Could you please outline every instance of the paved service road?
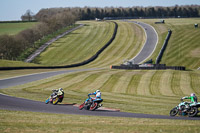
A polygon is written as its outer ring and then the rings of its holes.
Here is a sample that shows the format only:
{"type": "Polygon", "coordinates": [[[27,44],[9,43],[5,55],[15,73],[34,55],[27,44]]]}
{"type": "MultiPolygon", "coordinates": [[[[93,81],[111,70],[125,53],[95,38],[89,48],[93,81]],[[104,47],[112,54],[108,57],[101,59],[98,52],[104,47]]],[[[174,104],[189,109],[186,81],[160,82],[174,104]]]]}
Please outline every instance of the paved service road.
{"type": "Polygon", "coordinates": [[[134,64],[139,64],[146,60],[146,59],[152,55],[157,45],[158,41],[158,37],[157,33],[153,27],[148,24],[140,22],[132,21],[127,21],[130,22],[137,24],[143,28],[145,32],[146,36],[146,41],[143,47],[139,53],[133,58],[130,60],[128,60],[134,64]]]}

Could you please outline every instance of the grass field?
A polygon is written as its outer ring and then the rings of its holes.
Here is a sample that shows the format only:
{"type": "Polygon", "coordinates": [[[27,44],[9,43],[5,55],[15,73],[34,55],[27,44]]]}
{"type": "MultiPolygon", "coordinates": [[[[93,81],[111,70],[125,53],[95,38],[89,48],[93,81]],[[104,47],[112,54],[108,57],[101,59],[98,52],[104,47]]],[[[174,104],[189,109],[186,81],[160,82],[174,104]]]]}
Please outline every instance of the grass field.
{"type": "Polygon", "coordinates": [[[21,61],[16,61],[6,60],[0,59],[0,67],[12,67],[25,66],[40,66],[37,64],[32,63],[28,63],[21,61]]]}
{"type": "Polygon", "coordinates": [[[199,121],[181,120],[171,120],[149,119],[128,118],[112,117],[99,117],[91,116],[69,115],[56,114],[42,113],[35,113],[19,111],[8,111],[0,110],[0,133],[15,132],[24,132],[35,133],[35,132],[39,133],[48,132],[52,133],[53,132],[66,133],[77,132],[75,133],[84,132],[101,132],[106,133],[110,132],[115,133],[127,132],[136,133],[152,133],[163,132],[178,133],[176,132],[186,133],[190,132],[197,133],[200,131],[200,125],[199,121]]]}
{"type": "Polygon", "coordinates": [[[0,35],[6,34],[13,35],[17,34],[18,33],[23,30],[30,28],[37,24],[37,22],[27,22],[25,23],[0,23],[0,35]]]}

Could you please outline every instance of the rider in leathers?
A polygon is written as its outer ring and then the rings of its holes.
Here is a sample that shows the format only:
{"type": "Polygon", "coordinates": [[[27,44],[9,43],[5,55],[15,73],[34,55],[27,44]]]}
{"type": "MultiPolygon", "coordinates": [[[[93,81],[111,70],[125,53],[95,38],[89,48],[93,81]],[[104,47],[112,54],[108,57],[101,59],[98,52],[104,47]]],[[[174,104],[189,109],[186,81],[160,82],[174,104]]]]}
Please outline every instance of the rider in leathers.
{"type": "Polygon", "coordinates": [[[64,97],[64,90],[61,88],[57,89],[54,89],[52,90],[53,92],[52,96],[55,97],[57,97],[58,93],[60,95],[62,95],[62,99],[60,99],[60,101],[61,103],[64,97]]]}
{"type": "Polygon", "coordinates": [[[181,99],[190,99],[192,101],[189,103],[190,104],[185,107],[188,108],[190,107],[188,106],[192,106],[197,104],[197,98],[194,92],[193,94],[192,92],[191,96],[186,96],[181,99]]]}
{"type": "MultiPolygon", "coordinates": [[[[94,102],[103,101],[103,99],[101,99],[101,94],[100,90],[97,90],[93,93],[88,94],[88,96],[93,95],[95,95],[95,97],[92,97],[93,100],[93,105],[94,103],[94,102]]],[[[103,106],[101,104],[98,106],[103,106]]]]}

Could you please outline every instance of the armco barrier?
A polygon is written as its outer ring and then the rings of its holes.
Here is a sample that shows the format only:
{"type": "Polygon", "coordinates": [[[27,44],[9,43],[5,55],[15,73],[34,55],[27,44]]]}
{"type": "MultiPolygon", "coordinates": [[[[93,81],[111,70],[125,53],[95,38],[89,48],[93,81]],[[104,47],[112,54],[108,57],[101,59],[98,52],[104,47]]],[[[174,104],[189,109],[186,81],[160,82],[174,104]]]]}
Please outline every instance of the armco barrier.
{"type": "Polygon", "coordinates": [[[90,58],[82,62],[69,65],[61,66],[41,66],[37,67],[39,66],[25,67],[0,67],[0,70],[13,70],[28,69],[52,69],[65,68],[69,68],[81,66],[85,65],[93,61],[108,47],[112,42],[115,38],[117,33],[118,25],[116,22],[110,21],[112,22],[116,25],[115,26],[114,32],[111,38],[101,49],[97,51],[95,55],[94,55],[90,58]]]}
{"type": "Polygon", "coordinates": [[[185,70],[185,67],[181,66],[167,66],[164,64],[139,64],[127,65],[123,65],[123,64],[119,66],[112,66],[109,68],[114,69],[119,69],[134,70],[164,70],[168,69],[177,70],[185,70]]]}
{"type": "Polygon", "coordinates": [[[171,29],[170,31],[169,29],[168,34],[164,42],[163,47],[162,47],[158,56],[156,59],[156,64],[159,64],[163,55],[164,52],[167,46],[169,40],[172,33],[171,29]]]}

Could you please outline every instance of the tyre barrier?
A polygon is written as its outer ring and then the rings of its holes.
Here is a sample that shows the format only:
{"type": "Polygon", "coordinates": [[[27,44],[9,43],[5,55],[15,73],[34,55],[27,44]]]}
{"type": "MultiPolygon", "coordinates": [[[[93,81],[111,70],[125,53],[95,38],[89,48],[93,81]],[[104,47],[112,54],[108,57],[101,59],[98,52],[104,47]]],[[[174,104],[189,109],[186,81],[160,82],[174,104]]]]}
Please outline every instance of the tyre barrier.
{"type": "Polygon", "coordinates": [[[166,66],[166,64],[141,64],[125,65],[121,64],[120,66],[110,66],[111,69],[119,69],[134,70],[164,70],[168,69],[177,70],[185,70],[186,68],[182,66],[166,66]]]}
{"type": "Polygon", "coordinates": [[[14,70],[29,69],[54,69],[65,68],[69,68],[82,66],[87,64],[93,61],[108,47],[112,42],[115,38],[117,33],[118,25],[116,22],[112,21],[110,22],[112,22],[116,25],[115,26],[114,32],[110,40],[99,50],[94,54],[96,55],[94,55],[88,59],[79,63],[72,64],[68,65],[60,66],[39,66],[23,67],[0,67],[0,70],[14,70]]]}
{"type": "Polygon", "coordinates": [[[158,56],[156,59],[156,64],[159,64],[163,55],[164,52],[167,46],[169,40],[172,33],[172,31],[170,30],[168,30],[168,34],[164,42],[163,47],[162,47],[158,56]]]}

